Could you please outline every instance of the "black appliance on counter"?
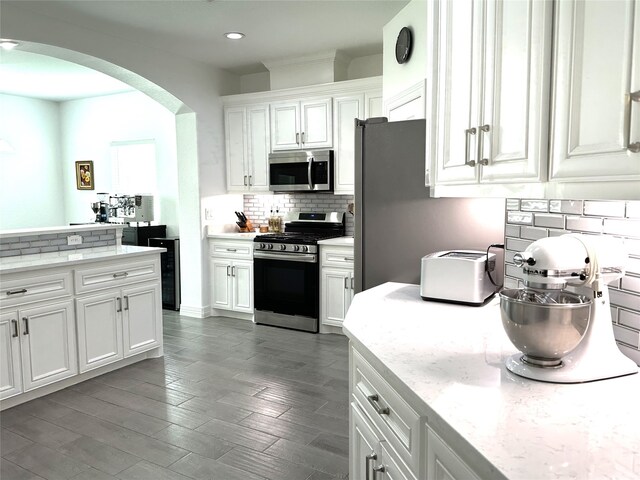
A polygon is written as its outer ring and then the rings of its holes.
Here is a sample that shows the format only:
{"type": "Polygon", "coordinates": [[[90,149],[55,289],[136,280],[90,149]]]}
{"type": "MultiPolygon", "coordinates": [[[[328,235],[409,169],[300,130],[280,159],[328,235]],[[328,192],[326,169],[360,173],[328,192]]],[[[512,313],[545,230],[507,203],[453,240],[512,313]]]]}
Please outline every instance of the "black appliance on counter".
{"type": "Polygon", "coordinates": [[[179,247],[180,243],[178,238],[150,238],[148,241],[148,247],[159,247],[164,248],[168,251],[161,253],[162,304],[164,309],[174,310],[176,311],[180,310],[181,296],[180,271],[180,251],[179,247]]]}
{"type": "Polygon", "coordinates": [[[122,244],[125,245],[144,246],[148,246],[148,242],[150,238],[161,238],[166,237],[166,225],[148,225],[132,226],[130,225],[123,228],[122,239],[122,244]]]}
{"type": "Polygon", "coordinates": [[[344,212],[332,212],[328,213],[292,213],[285,221],[285,233],[257,235],[254,240],[254,302],[256,323],[317,333],[319,329],[319,311],[320,281],[318,240],[343,236],[345,232],[344,212]]]}

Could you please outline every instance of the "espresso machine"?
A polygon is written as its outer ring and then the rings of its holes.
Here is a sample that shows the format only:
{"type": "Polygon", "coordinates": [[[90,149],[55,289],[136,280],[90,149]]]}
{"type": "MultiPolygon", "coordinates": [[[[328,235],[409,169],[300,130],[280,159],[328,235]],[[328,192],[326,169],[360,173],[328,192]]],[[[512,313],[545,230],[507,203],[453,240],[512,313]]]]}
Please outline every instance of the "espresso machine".
{"type": "Polygon", "coordinates": [[[617,377],[637,373],[638,366],[618,349],[613,333],[608,284],[624,276],[627,259],[623,244],[615,237],[577,234],[569,234],[536,240],[523,251],[514,255],[515,266],[522,268],[524,288],[501,290],[500,295],[501,314],[503,326],[510,340],[522,352],[506,359],[506,369],[522,377],[551,383],[580,383],[617,377]]]}
{"type": "Polygon", "coordinates": [[[111,195],[107,193],[98,193],[98,201],[91,203],[91,208],[96,215],[95,222],[102,223],[118,223],[145,222],[150,223],[154,218],[154,204],[152,195],[111,195]]]}

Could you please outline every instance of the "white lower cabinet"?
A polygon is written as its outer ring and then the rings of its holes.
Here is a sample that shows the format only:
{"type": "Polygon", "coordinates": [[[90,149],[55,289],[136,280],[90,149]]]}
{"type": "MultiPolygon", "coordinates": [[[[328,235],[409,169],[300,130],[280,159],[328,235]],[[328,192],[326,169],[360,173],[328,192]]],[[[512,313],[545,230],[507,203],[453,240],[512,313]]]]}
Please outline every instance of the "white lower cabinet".
{"type": "Polygon", "coordinates": [[[427,478],[435,480],[480,480],[478,476],[473,472],[435,432],[427,425],[426,444],[427,442],[427,478]]]}
{"type": "Polygon", "coordinates": [[[322,325],[341,327],[354,296],[354,254],[352,246],[321,245],[320,286],[320,316],[322,325]]]}
{"type": "Polygon", "coordinates": [[[254,310],[253,297],[253,243],[251,239],[237,240],[219,240],[211,239],[210,244],[210,268],[211,284],[210,297],[212,312],[215,316],[217,310],[239,313],[238,318],[244,318],[248,315],[252,315],[254,310]]]}
{"type": "Polygon", "coordinates": [[[408,403],[407,396],[402,395],[402,387],[393,388],[385,379],[390,377],[375,369],[365,356],[351,345],[350,350],[350,390],[351,394],[350,427],[350,463],[349,478],[360,480],[413,480],[417,479],[436,480],[479,480],[480,476],[475,473],[430,425],[424,407],[408,403]]]}
{"type": "Polygon", "coordinates": [[[80,371],[84,372],[116,361],[156,347],[160,344],[162,315],[160,306],[161,302],[160,283],[154,282],[105,292],[100,294],[81,297],[77,299],[78,347],[79,351],[80,371]]]}
{"type": "Polygon", "coordinates": [[[50,304],[28,305],[18,309],[3,311],[1,324],[2,356],[3,364],[1,368],[2,375],[0,389],[0,398],[5,398],[76,375],[78,370],[77,361],[75,328],[73,304],[71,299],[50,304]]]}

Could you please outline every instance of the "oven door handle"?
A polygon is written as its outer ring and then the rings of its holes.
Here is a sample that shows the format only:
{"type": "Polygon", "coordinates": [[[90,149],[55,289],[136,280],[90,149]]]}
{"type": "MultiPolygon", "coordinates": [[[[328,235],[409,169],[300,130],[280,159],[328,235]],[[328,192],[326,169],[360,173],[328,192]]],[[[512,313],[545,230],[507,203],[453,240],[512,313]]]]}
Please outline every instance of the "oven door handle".
{"type": "Polygon", "coordinates": [[[308,178],[309,190],[313,191],[313,187],[312,168],[314,159],[313,156],[309,156],[308,159],[308,178]]]}
{"type": "Polygon", "coordinates": [[[293,253],[286,253],[282,254],[274,253],[270,253],[258,251],[254,251],[254,259],[267,259],[283,261],[305,262],[308,263],[317,263],[317,257],[315,254],[293,253]]]}

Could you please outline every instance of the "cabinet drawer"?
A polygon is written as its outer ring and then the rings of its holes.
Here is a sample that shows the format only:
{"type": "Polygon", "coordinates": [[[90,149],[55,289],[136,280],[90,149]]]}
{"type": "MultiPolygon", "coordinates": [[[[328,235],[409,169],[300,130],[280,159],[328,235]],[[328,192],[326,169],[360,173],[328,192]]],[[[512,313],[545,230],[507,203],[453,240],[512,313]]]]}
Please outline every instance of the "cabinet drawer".
{"type": "Polygon", "coordinates": [[[75,284],[76,294],[84,293],[143,281],[152,280],[160,277],[160,265],[159,258],[151,257],[147,259],[128,262],[96,264],[89,268],[76,269],[75,274],[75,284]]]}
{"type": "Polygon", "coordinates": [[[351,375],[352,391],[355,398],[369,417],[406,464],[414,471],[419,471],[419,451],[420,417],[365,359],[353,348],[352,355],[353,366],[351,375]]]}
{"type": "Polygon", "coordinates": [[[253,258],[253,242],[249,241],[229,241],[217,242],[210,242],[210,255],[218,257],[233,258],[252,260],[253,258]]]}
{"type": "Polygon", "coordinates": [[[321,246],[321,266],[330,266],[348,268],[353,269],[354,265],[354,251],[353,247],[339,247],[331,246],[329,247],[321,246]]]}
{"type": "Polygon", "coordinates": [[[56,298],[72,294],[72,278],[71,271],[62,272],[58,271],[53,273],[44,274],[41,270],[38,275],[14,274],[3,275],[2,281],[0,285],[0,303],[2,307],[18,305],[31,302],[56,298]]]}

